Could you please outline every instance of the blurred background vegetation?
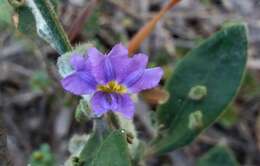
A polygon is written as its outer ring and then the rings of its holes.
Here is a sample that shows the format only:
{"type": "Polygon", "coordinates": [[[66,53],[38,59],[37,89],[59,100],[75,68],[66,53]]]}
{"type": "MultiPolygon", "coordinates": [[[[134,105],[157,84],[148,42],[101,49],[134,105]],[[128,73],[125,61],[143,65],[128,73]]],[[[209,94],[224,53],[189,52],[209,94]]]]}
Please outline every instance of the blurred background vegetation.
{"type": "MultiPolygon", "coordinates": [[[[260,0],[254,0],[240,1],[236,0],[183,0],[160,21],[151,35],[142,45],[140,51],[146,53],[150,56],[150,66],[162,66],[166,72],[164,81],[173,70],[177,60],[182,58],[187,52],[220,28],[222,24],[231,20],[243,20],[249,25],[249,55],[246,76],[237,97],[218,121],[189,146],[177,151],[152,159],[148,164],[154,166],[164,165],[193,166],[207,152],[216,144],[220,144],[228,146],[235,159],[243,166],[255,166],[260,165],[260,67],[260,0]]],[[[16,13],[6,0],[0,0],[0,109],[3,113],[3,117],[7,132],[7,140],[10,158],[15,166],[25,166],[28,161],[37,165],[37,160],[46,160],[47,165],[61,165],[69,154],[68,149],[69,139],[75,134],[83,134],[91,131],[92,123],[80,124],[75,121],[74,114],[78,101],[76,97],[64,92],[59,82],[60,78],[56,66],[56,61],[59,55],[46,43],[33,34],[20,33],[16,28],[19,23],[16,13]]],[[[94,43],[99,49],[106,51],[119,42],[126,44],[137,31],[168,1],[166,0],[52,0],[55,6],[60,19],[74,46],[88,42],[94,43]]],[[[149,126],[148,116],[164,96],[159,89],[158,93],[152,94],[148,92],[143,93],[137,104],[138,112],[135,119],[140,137],[145,140],[149,138],[152,131],[149,126]]]]}

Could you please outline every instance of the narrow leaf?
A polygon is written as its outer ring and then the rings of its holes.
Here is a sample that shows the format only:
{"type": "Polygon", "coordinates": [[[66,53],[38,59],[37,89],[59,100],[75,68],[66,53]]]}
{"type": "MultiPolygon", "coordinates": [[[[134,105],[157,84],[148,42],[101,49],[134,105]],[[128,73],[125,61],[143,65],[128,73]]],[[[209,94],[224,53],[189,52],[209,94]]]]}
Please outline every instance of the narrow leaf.
{"type": "Polygon", "coordinates": [[[68,38],[63,29],[59,21],[52,3],[48,0],[27,0],[27,5],[31,10],[34,16],[36,22],[37,32],[39,36],[45,40],[54,48],[59,52],[57,53],[63,54],[69,51],[71,51],[72,48],[69,42],[68,38]]]}
{"type": "Polygon", "coordinates": [[[68,38],[61,25],[59,21],[53,5],[50,0],[25,0],[27,1],[23,1],[23,3],[18,6],[17,5],[13,5],[18,15],[17,26],[19,31],[27,35],[36,34],[37,31],[38,36],[39,36],[50,44],[59,54],[63,54],[67,52],[72,50],[72,47],[69,42],[68,38]]]}
{"type": "Polygon", "coordinates": [[[16,10],[18,14],[18,23],[17,27],[18,31],[26,35],[31,35],[29,36],[35,37],[35,36],[37,33],[36,27],[36,23],[33,15],[29,7],[25,6],[23,6],[16,9],[16,10]]]}
{"type": "Polygon", "coordinates": [[[207,153],[200,158],[198,160],[196,166],[238,166],[238,163],[235,158],[232,152],[228,148],[220,146],[217,146],[213,148],[207,153]]]}

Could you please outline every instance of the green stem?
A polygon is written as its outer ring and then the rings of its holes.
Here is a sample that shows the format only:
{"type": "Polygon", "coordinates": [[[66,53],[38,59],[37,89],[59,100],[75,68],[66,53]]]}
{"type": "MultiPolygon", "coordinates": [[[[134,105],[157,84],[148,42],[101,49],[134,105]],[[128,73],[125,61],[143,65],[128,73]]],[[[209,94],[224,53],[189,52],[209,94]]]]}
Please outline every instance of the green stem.
{"type": "Polygon", "coordinates": [[[102,141],[107,134],[108,136],[109,131],[110,131],[109,127],[107,123],[104,119],[100,118],[96,118],[98,119],[94,119],[94,131],[93,131],[97,136],[97,140],[98,138],[101,143],[102,141]]]}
{"type": "Polygon", "coordinates": [[[111,127],[112,128],[116,129],[120,129],[121,128],[120,125],[118,118],[114,113],[110,112],[107,114],[107,120],[111,127]]]}

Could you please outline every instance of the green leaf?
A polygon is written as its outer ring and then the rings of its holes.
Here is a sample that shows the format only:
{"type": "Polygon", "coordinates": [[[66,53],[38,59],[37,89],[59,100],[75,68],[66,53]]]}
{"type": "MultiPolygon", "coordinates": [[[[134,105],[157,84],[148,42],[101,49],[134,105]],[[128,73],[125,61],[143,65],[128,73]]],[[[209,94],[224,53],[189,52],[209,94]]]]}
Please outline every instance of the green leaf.
{"type": "Polygon", "coordinates": [[[127,148],[127,144],[125,136],[125,132],[124,134],[123,130],[117,130],[110,134],[104,141],[100,147],[99,147],[94,159],[92,162],[92,166],[130,166],[130,160],[127,148]]]}
{"type": "Polygon", "coordinates": [[[238,164],[238,163],[235,158],[231,150],[227,148],[222,146],[217,146],[213,148],[207,153],[197,160],[196,166],[237,166],[238,164]]]}
{"type": "Polygon", "coordinates": [[[129,166],[130,164],[130,156],[128,150],[126,139],[126,134],[125,130],[119,130],[113,131],[109,128],[107,123],[101,119],[95,119],[95,129],[88,141],[85,145],[78,158],[78,163],[82,163],[85,166],[129,166]]]}
{"type": "Polygon", "coordinates": [[[59,54],[63,54],[72,50],[72,47],[66,34],[59,21],[53,5],[54,3],[49,0],[27,0],[22,4],[18,5],[13,5],[13,6],[18,14],[18,30],[27,35],[35,34],[37,32],[38,36],[39,36],[50,44],[59,54]]]}
{"type": "Polygon", "coordinates": [[[85,145],[79,156],[80,161],[84,161],[85,165],[86,166],[90,166],[90,165],[94,158],[97,152],[98,147],[99,147],[109,134],[110,133],[110,129],[107,127],[107,123],[106,123],[99,119],[96,119],[95,124],[95,129],[93,133],[91,134],[89,139],[85,145]]]}
{"type": "Polygon", "coordinates": [[[49,43],[52,47],[56,49],[56,50],[59,54],[63,54],[67,52],[72,50],[72,47],[69,41],[68,37],[65,32],[59,21],[53,5],[49,0],[28,0],[27,4],[31,9],[36,21],[36,24],[38,35],[49,43]]]}
{"type": "Polygon", "coordinates": [[[125,132],[124,130],[117,130],[112,132],[111,131],[108,135],[107,133],[100,136],[100,134],[96,132],[93,135],[85,146],[80,156],[80,161],[84,163],[84,166],[130,166],[130,159],[128,151],[126,139],[125,132]]]}
{"type": "Polygon", "coordinates": [[[244,73],[247,56],[247,46],[246,25],[239,23],[226,25],[220,32],[218,32],[199,46],[186,55],[177,65],[172,76],[166,84],[166,88],[170,95],[169,100],[164,104],[160,106],[157,112],[157,117],[160,128],[161,127],[157,138],[152,142],[153,146],[152,150],[156,153],[160,153],[165,152],[182,147],[192,142],[203,130],[207,128],[217,119],[234,97],[239,88],[244,73]]]}
{"type": "Polygon", "coordinates": [[[36,27],[36,23],[33,15],[29,7],[25,6],[23,6],[18,8],[17,7],[16,11],[18,15],[18,31],[26,35],[30,35],[30,37],[35,37],[37,33],[36,27]]]}

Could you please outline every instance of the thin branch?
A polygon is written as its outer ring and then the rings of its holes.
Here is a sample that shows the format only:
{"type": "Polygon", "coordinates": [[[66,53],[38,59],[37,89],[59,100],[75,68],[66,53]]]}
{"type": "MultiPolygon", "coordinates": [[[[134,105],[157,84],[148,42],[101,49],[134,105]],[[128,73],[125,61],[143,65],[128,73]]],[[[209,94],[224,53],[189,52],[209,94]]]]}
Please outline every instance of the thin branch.
{"type": "Polygon", "coordinates": [[[161,18],[161,17],[165,15],[167,11],[168,11],[173,7],[179,2],[182,0],[172,0],[162,8],[159,13],[152,18],[152,20],[151,20],[140,29],[137,33],[131,40],[128,45],[129,56],[130,56],[139,48],[141,44],[145,39],[152,31],[156,25],[157,23],[161,18]]]}

